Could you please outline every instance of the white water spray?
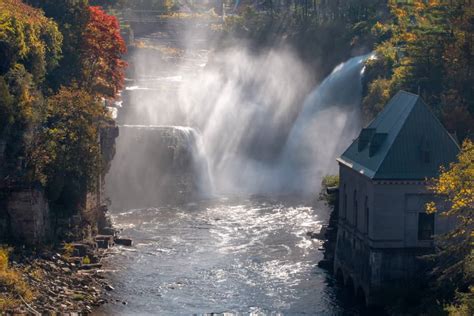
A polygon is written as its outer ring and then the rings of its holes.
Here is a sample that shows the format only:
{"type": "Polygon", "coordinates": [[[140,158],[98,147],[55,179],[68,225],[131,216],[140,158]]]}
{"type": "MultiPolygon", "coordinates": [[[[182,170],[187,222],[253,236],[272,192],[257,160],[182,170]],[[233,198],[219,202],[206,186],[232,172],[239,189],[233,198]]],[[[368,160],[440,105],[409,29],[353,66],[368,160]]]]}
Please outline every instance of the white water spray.
{"type": "Polygon", "coordinates": [[[118,139],[117,154],[108,177],[108,192],[112,200],[133,201],[136,207],[160,203],[160,199],[172,191],[187,194],[191,186],[196,191],[191,197],[218,195],[302,193],[313,194],[319,189],[322,175],[336,172],[335,158],[355,136],[360,126],[361,78],[366,56],[355,57],[340,65],[314,90],[310,89],[311,78],[305,66],[291,50],[282,48],[269,50],[265,53],[255,53],[242,46],[236,46],[230,49],[211,54],[205,68],[206,56],[201,50],[180,65],[156,65],[149,55],[135,58],[136,68],[147,72],[130,83],[119,120],[126,124],[147,124],[148,127],[122,127],[125,131],[118,139]],[[171,161],[192,161],[192,169],[188,163],[177,164],[185,170],[179,170],[171,161]]]}

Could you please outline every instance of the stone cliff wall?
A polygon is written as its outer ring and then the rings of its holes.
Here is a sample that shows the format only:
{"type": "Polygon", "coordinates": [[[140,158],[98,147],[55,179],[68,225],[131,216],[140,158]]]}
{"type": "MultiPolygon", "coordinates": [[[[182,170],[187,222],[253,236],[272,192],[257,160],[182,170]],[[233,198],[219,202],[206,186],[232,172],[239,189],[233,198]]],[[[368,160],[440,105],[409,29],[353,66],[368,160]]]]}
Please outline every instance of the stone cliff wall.
{"type": "Polygon", "coordinates": [[[84,196],[76,213],[63,217],[50,211],[44,188],[32,183],[20,183],[16,181],[11,181],[5,176],[7,167],[4,161],[4,147],[0,139],[0,242],[9,242],[28,245],[32,246],[49,242],[58,238],[77,239],[89,238],[98,233],[100,229],[108,225],[106,218],[107,209],[104,198],[104,176],[108,169],[115,153],[115,139],[118,135],[118,128],[113,126],[102,129],[100,142],[104,168],[103,174],[98,175],[95,188],[89,190],[84,196]]]}
{"type": "Polygon", "coordinates": [[[48,203],[41,188],[24,187],[22,188],[15,188],[11,190],[6,203],[6,211],[7,219],[6,224],[9,226],[6,230],[10,232],[10,238],[14,241],[19,243],[32,245],[42,243],[48,241],[51,237],[49,208],[48,203]]]}

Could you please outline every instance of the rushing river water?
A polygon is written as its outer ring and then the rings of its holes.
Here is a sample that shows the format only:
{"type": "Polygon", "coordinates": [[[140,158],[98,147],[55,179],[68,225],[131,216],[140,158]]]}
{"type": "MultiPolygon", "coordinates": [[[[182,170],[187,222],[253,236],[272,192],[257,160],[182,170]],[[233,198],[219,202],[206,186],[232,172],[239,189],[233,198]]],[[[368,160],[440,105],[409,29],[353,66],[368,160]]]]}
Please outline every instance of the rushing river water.
{"type": "MultiPolygon", "coordinates": [[[[350,134],[357,122],[357,104],[358,82],[365,57],[361,57],[335,69],[331,77],[303,103],[311,88],[305,68],[292,53],[277,50],[258,56],[238,45],[226,53],[209,56],[210,43],[205,33],[194,24],[190,27],[171,25],[140,39],[144,49],[137,49],[129,58],[131,69],[124,94],[124,108],[119,109],[118,123],[137,125],[150,131],[149,137],[140,137],[136,132],[128,141],[124,128],[118,140],[117,153],[106,181],[108,195],[112,203],[111,211],[115,225],[123,230],[121,235],[134,239],[134,247],[115,247],[105,261],[107,276],[115,290],[109,293],[108,303],[96,311],[96,315],[184,315],[199,314],[246,315],[350,315],[356,313],[349,304],[341,300],[331,275],[316,266],[324,255],[319,249],[323,242],[306,237],[308,231],[318,231],[328,218],[327,206],[297,198],[246,198],[252,194],[281,189],[281,182],[298,191],[317,192],[321,174],[335,169],[334,155],[338,149],[329,144],[343,144],[353,138],[350,134]],[[174,131],[194,128],[202,134],[203,147],[206,151],[215,190],[209,200],[177,206],[159,206],[160,188],[168,184],[169,178],[162,177],[163,161],[158,163],[157,145],[148,139],[167,125],[174,131]],[[314,102],[317,109],[308,114],[302,125],[313,127],[307,133],[311,138],[303,147],[311,147],[319,158],[317,170],[295,176],[291,168],[284,168],[274,178],[274,170],[279,162],[274,159],[282,150],[293,125],[305,103],[310,110],[314,102]],[[226,196],[247,196],[242,198],[223,198],[226,196]],[[356,94],[340,93],[341,89],[356,94]],[[312,115],[319,118],[311,123],[312,115]],[[208,59],[215,61],[209,66],[208,59]]],[[[298,153],[296,149],[286,154],[290,158],[298,153]]]]}
{"type": "Polygon", "coordinates": [[[133,238],[135,245],[131,248],[119,247],[114,249],[114,253],[108,260],[108,268],[116,270],[108,275],[115,289],[111,296],[110,303],[101,308],[98,314],[129,315],[182,315],[224,313],[232,315],[340,315],[349,313],[337,297],[331,276],[317,266],[317,262],[322,259],[321,242],[306,236],[307,231],[317,231],[327,219],[327,211],[323,205],[315,207],[297,200],[257,198],[253,199],[223,199],[208,202],[192,203],[182,207],[167,207],[132,210],[114,215],[116,226],[124,229],[123,234],[133,238]]]}

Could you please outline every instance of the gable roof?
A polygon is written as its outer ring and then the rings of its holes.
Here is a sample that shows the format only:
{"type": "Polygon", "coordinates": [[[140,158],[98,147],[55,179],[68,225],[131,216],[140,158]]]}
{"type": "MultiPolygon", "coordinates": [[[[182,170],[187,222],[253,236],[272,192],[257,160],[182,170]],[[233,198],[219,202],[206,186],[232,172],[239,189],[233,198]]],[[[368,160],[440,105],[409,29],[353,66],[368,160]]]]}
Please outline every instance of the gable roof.
{"type": "Polygon", "coordinates": [[[459,146],[419,96],[405,91],[400,91],[393,97],[379,114],[347,149],[337,161],[372,179],[419,180],[438,176],[440,166],[446,166],[455,160],[459,150],[459,146]]]}

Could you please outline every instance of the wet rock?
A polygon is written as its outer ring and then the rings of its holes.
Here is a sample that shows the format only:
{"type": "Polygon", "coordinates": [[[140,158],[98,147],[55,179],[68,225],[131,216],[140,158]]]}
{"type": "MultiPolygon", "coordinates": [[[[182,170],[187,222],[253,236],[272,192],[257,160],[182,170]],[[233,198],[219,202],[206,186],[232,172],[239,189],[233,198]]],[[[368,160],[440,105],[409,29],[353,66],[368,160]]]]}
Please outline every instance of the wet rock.
{"type": "Polygon", "coordinates": [[[102,264],[98,263],[95,263],[91,264],[84,264],[79,268],[83,270],[87,270],[100,269],[102,266],[102,264]]]}
{"type": "Polygon", "coordinates": [[[322,268],[323,269],[329,270],[333,268],[332,267],[333,262],[330,260],[324,259],[318,262],[318,267],[322,268]]]}
{"type": "Polygon", "coordinates": [[[64,267],[63,266],[62,271],[68,274],[70,274],[72,272],[70,268],[64,267]]]}
{"type": "Polygon", "coordinates": [[[108,249],[110,245],[107,241],[103,240],[97,240],[96,243],[97,243],[97,247],[101,249],[108,249]]]}
{"type": "Polygon", "coordinates": [[[114,291],[115,290],[114,287],[110,286],[112,285],[106,284],[104,287],[105,290],[110,291],[114,291]]]}
{"type": "Polygon", "coordinates": [[[114,243],[114,236],[112,235],[97,235],[95,238],[98,248],[106,249],[113,245],[114,243]]]}
{"type": "Polygon", "coordinates": [[[88,249],[89,246],[87,244],[79,243],[72,243],[71,245],[73,248],[73,257],[84,257],[87,255],[88,249]]]}
{"type": "Polygon", "coordinates": [[[100,232],[103,235],[110,235],[115,236],[117,234],[117,230],[111,227],[105,227],[101,229],[100,232]]]}
{"type": "Polygon", "coordinates": [[[126,246],[130,246],[128,247],[132,246],[132,239],[126,238],[116,238],[115,241],[116,244],[126,246]]]}

